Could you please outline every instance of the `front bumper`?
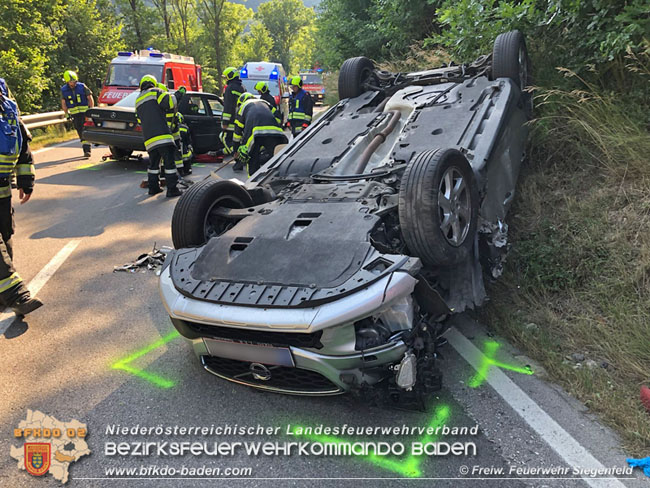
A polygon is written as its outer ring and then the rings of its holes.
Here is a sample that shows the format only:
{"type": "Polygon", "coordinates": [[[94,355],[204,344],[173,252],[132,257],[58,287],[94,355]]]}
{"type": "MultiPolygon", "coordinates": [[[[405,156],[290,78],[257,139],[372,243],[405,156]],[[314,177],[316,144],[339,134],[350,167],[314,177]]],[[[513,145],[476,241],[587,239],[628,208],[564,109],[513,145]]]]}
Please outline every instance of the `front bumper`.
{"type": "MultiPolygon", "coordinates": [[[[177,330],[192,343],[195,353],[207,371],[227,380],[264,390],[297,395],[334,395],[343,393],[356,385],[374,384],[385,378],[388,371],[386,366],[399,362],[408,348],[400,339],[362,352],[354,350],[354,337],[344,346],[341,341],[336,345],[321,347],[318,340],[325,329],[352,324],[357,320],[370,316],[395,300],[413,293],[417,280],[406,272],[394,272],[356,293],[343,297],[339,300],[311,308],[265,309],[235,305],[221,305],[190,298],[179,293],[174,286],[167,266],[160,275],[160,285],[162,300],[177,330]],[[231,351],[238,351],[242,343],[254,350],[260,348],[289,351],[292,364],[271,364],[267,361],[252,362],[255,356],[230,351],[218,356],[210,354],[208,340],[222,340],[236,342],[231,351]],[[255,376],[252,364],[260,364],[271,376],[265,380],[255,376]],[[223,330],[236,332],[224,334],[223,330]]],[[[266,357],[266,351],[260,350],[259,357],[266,357]]]]}

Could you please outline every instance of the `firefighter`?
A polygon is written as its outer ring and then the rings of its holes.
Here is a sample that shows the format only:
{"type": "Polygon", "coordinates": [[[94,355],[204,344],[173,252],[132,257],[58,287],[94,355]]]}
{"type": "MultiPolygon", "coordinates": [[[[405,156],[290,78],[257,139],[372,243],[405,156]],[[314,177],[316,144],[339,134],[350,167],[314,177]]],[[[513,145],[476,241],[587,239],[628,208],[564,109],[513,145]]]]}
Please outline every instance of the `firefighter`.
{"type": "Polygon", "coordinates": [[[64,73],[63,78],[66,83],[61,88],[61,107],[68,117],[72,119],[75,128],[79,136],[82,145],[84,157],[88,158],[91,154],[91,146],[83,140],[83,131],[86,110],[94,107],[94,101],[92,92],[86,85],[78,81],[78,75],[73,71],[68,70],[64,73]]]}
{"type": "Polygon", "coordinates": [[[181,190],[177,188],[178,178],[174,157],[175,147],[174,138],[167,123],[166,114],[175,112],[176,108],[173,97],[169,93],[158,88],[156,79],[151,75],[144,75],[140,81],[140,88],[141,92],[136,101],[136,114],[141,124],[145,147],[149,155],[148,180],[148,191],[150,196],[162,192],[159,180],[161,159],[163,161],[167,192],[166,197],[176,197],[182,194],[181,190]]]}
{"type": "MultiPolygon", "coordinates": [[[[235,129],[234,125],[238,99],[246,90],[242,84],[239,75],[239,71],[233,67],[228,67],[223,71],[223,75],[226,80],[226,86],[224,94],[224,106],[222,114],[222,131],[220,139],[224,146],[223,150],[224,154],[233,154],[232,142],[235,129]]],[[[238,159],[232,169],[240,172],[243,168],[243,164],[238,159]]]]}
{"type": "Polygon", "coordinates": [[[290,89],[292,93],[289,102],[289,107],[288,124],[294,137],[299,134],[311,124],[313,112],[313,102],[310,95],[302,88],[303,82],[301,76],[293,76],[290,80],[290,89]]]}
{"type": "Polygon", "coordinates": [[[188,126],[184,122],[183,115],[179,113],[179,123],[181,142],[181,149],[183,165],[183,171],[185,176],[193,174],[192,173],[193,149],[191,141],[191,138],[188,126]]]}
{"type": "Polygon", "coordinates": [[[30,199],[33,190],[35,175],[32,155],[29,148],[29,143],[31,136],[20,120],[17,104],[9,98],[10,92],[3,80],[0,84],[0,306],[9,307],[19,316],[23,316],[44,305],[37,297],[32,297],[14,267],[12,261],[13,256],[12,237],[14,227],[13,212],[11,201],[11,178],[15,175],[21,205],[25,203],[30,199]]]}
{"type": "Polygon", "coordinates": [[[271,107],[266,101],[256,98],[250,93],[244,93],[238,98],[237,113],[235,123],[235,133],[233,139],[234,148],[237,152],[239,160],[248,164],[248,176],[252,175],[273,156],[274,150],[277,145],[287,143],[287,139],[280,125],[271,111],[271,107]]]}
{"type": "Polygon", "coordinates": [[[277,105],[274,97],[270,93],[269,87],[267,82],[263,81],[256,82],[255,88],[258,92],[261,99],[267,102],[271,107],[272,112],[276,119],[279,124],[282,125],[283,114],[282,114],[277,105]]]}

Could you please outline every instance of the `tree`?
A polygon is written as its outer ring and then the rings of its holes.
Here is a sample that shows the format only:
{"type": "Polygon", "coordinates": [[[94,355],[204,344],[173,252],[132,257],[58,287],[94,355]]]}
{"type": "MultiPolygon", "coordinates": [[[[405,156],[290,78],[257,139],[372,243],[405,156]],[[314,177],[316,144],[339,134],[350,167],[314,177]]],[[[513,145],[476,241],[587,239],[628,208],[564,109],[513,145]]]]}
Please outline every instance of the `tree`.
{"type": "Polygon", "coordinates": [[[48,86],[48,79],[46,74],[49,58],[58,47],[60,30],[59,21],[63,10],[60,2],[56,0],[1,0],[0,5],[0,76],[6,79],[22,111],[27,113],[39,110],[42,106],[41,94],[48,86]]]}
{"type": "Polygon", "coordinates": [[[248,61],[269,61],[270,53],[273,47],[273,40],[268,31],[260,21],[254,21],[249,26],[249,31],[242,36],[242,42],[236,44],[240,47],[235,50],[235,64],[242,65],[248,61]]]}
{"type": "MultiPolygon", "coordinates": [[[[50,78],[59,81],[64,70],[69,69],[77,71],[80,79],[92,89],[97,88],[96,80],[105,78],[106,70],[112,58],[116,56],[117,51],[124,49],[125,44],[121,37],[122,26],[117,20],[117,16],[111,5],[104,0],[66,0],[64,15],[60,21],[64,31],[60,36],[61,42],[59,49],[51,56],[50,78]]],[[[51,96],[56,99],[60,98],[59,89],[60,83],[56,83],[51,96]]]]}
{"type": "Polygon", "coordinates": [[[273,41],[273,47],[270,54],[271,58],[280,62],[288,70],[291,66],[291,48],[300,35],[303,28],[309,26],[314,16],[313,9],[305,7],[301,0],[272,0],[260,5],[257,13],[257,17],[264,25],[268,31],[273,41]]]}
{"type": "Polygon", "coordinates": [[[146,0],[115,0],[118,9],[124,26],[122,37],[130,50],[138,50],[143,49],[151,45],[152,40],[156,33],[161,30],[159,19],[155,13],[155,9],[147,5],[146,0]]]}
{"type": "Polygon", "coordinates": [[[194,31],[196,27],[195,14],[196,5],[194,0],[171,0],[171,6],[173,14],[173,21],[172,25],[173,29],[179,33],[180,41],[176,43],[178,47],[182,46],[184,54],[189,55],[194,52],[190,45],[195,35],[194,31]]]}

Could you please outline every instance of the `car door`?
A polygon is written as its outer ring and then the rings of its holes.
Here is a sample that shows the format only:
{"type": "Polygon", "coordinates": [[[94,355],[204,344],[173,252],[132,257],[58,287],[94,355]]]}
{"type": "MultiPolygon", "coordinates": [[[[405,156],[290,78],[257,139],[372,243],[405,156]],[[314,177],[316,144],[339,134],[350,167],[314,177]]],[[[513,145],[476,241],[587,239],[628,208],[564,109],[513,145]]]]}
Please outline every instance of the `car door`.
{"type": "Polygon", "coordinates": [[[199,94],[191,94],[183,97],[181,104],[179,108],[189,129],[191,135],[193,147],[195,153],[204,153],[210,151],[214,146],[219,134],[218,128],[214,118],[211,113],[210,108],[205,97],[199,94]]]}
{"type": "Polygon", "coordinates": [[[219,139],[221,132],[221,124],[223,109],[223,100],[216,95],[210,94],[204,94],[203,96],[210,110],[210,114],[214,123],[213,127],[215,130],[215,136],[211,139],[210,151],[222,150],[222,145],[219,139]]]}

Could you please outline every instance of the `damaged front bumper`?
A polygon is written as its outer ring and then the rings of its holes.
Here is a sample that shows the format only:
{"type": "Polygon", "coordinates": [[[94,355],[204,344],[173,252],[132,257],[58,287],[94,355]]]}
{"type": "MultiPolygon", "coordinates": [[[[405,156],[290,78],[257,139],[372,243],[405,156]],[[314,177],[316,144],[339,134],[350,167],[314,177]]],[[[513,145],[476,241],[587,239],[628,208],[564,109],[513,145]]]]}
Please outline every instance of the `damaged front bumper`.
{"type": "Polygon", "coordinates": [[[334,301],[310,308],[264,308],[217,304],[188,297],[176,290],[167,266],[160,275],[160,288],[163,302],[177,330],[192,343],[194,351],[205,370],[224,379],[264,390],[296,395],[336,395],[357,387],[378,383],[387,377],[388,367],[401,361],[409,349],[398,332],[383,344],[361,350],[356,349],[355,322],[386,310],[394,303],[412,295],[418,280],[406,272],[395,272],[383,277],[365,288],[334,301]]]}

